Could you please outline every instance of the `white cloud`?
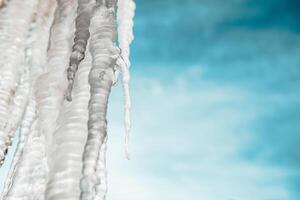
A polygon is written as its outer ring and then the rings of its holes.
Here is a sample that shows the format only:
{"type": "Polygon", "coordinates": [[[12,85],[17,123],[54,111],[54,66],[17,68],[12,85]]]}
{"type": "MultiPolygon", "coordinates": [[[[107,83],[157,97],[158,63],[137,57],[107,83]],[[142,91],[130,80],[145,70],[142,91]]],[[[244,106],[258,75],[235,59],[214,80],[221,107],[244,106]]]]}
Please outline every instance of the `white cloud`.
{"type": "Polygon", "coordinates": [[[257,134],[250,126],[265,110],[256,105],[254,99],[256,94],[239,86],[217,85],[212,82],[190,80],[194,74],[189,70],[180,74],[180,82],[176,77],[170,82],[164,82],[154,78],[141,77],[134,81],[140,85],[134,87],[133,122],[131,145],[132,161],[126,161],[123,155],[123,130],[121,118],[122,106],[119,101],[120,97],[118,91],[114,92],[109,109],[109,142],[108,169],[110,185],[108,199],[115,200],[121,199],[140,200],[164,199],[168,200],[195,199],[215,200],[226,199],[239,200],[291,199],[291,193],[287,185],[286,180],[290,172],[280,167],[261,164],[256,160],[250,161],[243,157],[243,151],[250,146],[257,134]]]}

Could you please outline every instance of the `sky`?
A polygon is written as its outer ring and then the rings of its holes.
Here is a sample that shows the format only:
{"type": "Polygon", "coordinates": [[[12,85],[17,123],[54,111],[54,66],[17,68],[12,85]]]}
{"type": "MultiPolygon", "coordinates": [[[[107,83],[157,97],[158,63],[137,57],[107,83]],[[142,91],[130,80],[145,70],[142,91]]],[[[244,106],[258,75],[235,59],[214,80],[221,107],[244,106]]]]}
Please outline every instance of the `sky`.
{"type": "MultiPolygon", "coordinates": [[[[135,19],[135,39],[132,46],[131,61],[132,126],[130,143],[131,161],[126,160],[124,152],[123,102],[122,89],[120,83],[113,89],[109,105],[108,128],[109,136],[107,158],[109,183],[108,200],[151,200],[155,199],[170,200],[300,200],[300,154],[298,148],[300,140],[300,65],[300,12],[300,2],[292,0],[229,0],[225,1],[215,0],[136,0],[137,7],[135,19]]],[[[0,178],[4,177],[2,169],[0,178]]]]}
{"type": "Polygon", "coordinates": [[[298,148],[300,140],[300,58],[300,2],[288,0],[229,0],[225,1],[213,0],[188,0],[184,1],[174,0],[136,0],[137,6],[135,21],[135,38],[132,48],[132,77],[131,88],[133,111],[133,120],[130,145],[132,158],[129,162],[124,159],[123,148],[122,105],[119,101],[122,97],[120,84],[113,92],[110,104],[109,126],[111,130],[108,149],[109,189],[108,200],[151,200],[155,199],[172,200],[300,200],[300,154],[298,148]]]}

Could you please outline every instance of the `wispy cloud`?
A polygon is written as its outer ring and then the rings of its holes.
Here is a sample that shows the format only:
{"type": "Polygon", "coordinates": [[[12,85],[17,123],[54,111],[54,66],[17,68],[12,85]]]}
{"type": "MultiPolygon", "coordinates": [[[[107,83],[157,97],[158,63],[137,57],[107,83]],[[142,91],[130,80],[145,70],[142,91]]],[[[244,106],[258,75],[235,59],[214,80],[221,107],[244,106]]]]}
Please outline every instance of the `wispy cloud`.
{"type": "MultiPolygon", "coordinates": [[[[264,155],[265,151],[256,150],[257,142],[263,139],[262,143],[273,139],[273,135],[269,133],[264,133],[256,128],[258,123],[264,123],[264,116],[274,109],[274,95],[264,97],[260,93],[240,85],[220,84],[211,80],[205,80],[202,74],[203,66],[192,66],[165,81],[161,80],[150,75],[136,77],[133,84],[137,83],[132,90],[134,103],[132,141],[132,161],[126,161],[123,157],[123,139],[120,114],[122,110],[121,106],[117,99],[121,98],[118,92],[114,91],[110,108],[110,114],[109,127],[110,131],[108,161],[111,187],[109,194],[110,199],[115,200],[122,198],[131,200],[140,199],[147,200],[160,198],[178,200],[183,198],[212,200],[227,199],[259,199],[293,199],[294,192],[291,186],[291,177],[297,174],[293,168],[263,161],[272,159],[264,155]],[[253,157],[248,157],[248,151],[254,152],[253,157]],[[266,102],[260,102],[260,98],[266,98],[266,102]],[[264,138],[266,134],[270,137],[264,138]]],[[[269,146],[274,155],[280,154],[286,146],[282,146],[277,148],[269,146]]]]}

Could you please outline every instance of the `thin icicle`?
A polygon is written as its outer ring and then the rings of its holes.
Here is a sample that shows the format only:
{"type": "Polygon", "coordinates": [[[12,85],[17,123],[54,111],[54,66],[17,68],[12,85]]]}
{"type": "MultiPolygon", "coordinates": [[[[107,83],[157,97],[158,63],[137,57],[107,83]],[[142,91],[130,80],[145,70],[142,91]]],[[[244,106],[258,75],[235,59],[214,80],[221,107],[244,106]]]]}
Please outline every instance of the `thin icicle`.
{"type": "Polygon", "coordinates": [[[90,35],[89,31],[90,21],[91,14],[94,3],[92,0],[78,0],[78,4],[76,22],[76,29],[75,33],[74,44],[72,48],[72,53],[70,57],[70,61],[68,71],[67,69],[68,84],[68,88],[66,98],[68,101],[72,101],[72,90],[75,76],[78,69],[78,67],[80,63],[84,58],[88,39],[90,35]]]}
{"type": "Polygon", "coordinates": [[[125,151],[127,159],[130,159],[129,150],[129,133],[131,125],[130,113],[131,111],[131,103],[129,89],[130,74],[129,72],[130,62],[129,58],[130,54],[130,45],[133,40],[133,19],[135,11],[135,4],[133,0],[119,0],[117,5],[118,7],[117,11],[118,33],[118,39],[120,51],[120,56],[117,63],[122,73],[122,77],[123,89],[125,105],[124,115],[125,135],[125,151]]]}

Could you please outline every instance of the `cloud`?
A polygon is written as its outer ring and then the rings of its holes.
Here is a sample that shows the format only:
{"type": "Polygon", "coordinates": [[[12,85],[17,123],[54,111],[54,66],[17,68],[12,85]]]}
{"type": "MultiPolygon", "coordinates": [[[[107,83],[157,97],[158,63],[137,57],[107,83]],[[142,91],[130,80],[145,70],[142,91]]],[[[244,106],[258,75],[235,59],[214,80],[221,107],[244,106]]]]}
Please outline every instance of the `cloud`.
{"type": "MultiPolygon", "coordinates": [[[[256,149],[258,141],[263,145],[272,145],[269,141],[274,141],[273,136],[264,130],[257,129],[257,124],[272,126],[276,129],[279,125],[274,124],[270,125],[265,116],[275,111],[276,102],[281,101],[273,94],[264,97],[266,101],[260,102],[262,94],[258,91],[236,84],[221,84],[212,80],[206,80],[202,65],[190,67],[186,66],[186,70],[177,73],[177,75],[164,80],[148,75],[136,77],[133,81],[133,126],[131,144],[132,161],[125,161],[123,154],[123,146],[122,107],[119,101],[121,97],[120,88],[113,91],[109,111],[109,126],[110,132],[109,141],[108,162],[110,179],[109,199],[116,200],[121,198],[134,200],[139,199],[147,200],[160,198],[178,200],[183,198],[212,200],[227,199],[259,200],[272,199],[293,199],[297,192],[292,188],[300,183],[292,182],[292,178],[298,175],[294,168],[287,165],[283,166],[272,162],[272,158],[267,156],[265,150],[256,149]],[[247,154],[251,150],[253,154],[251,158],[247,154]]],[[[270,146],[267,148],[273,155],[288,154],[284,149],[292,143],[287,142],[283,145],[274,147],[270,146]]]]}

